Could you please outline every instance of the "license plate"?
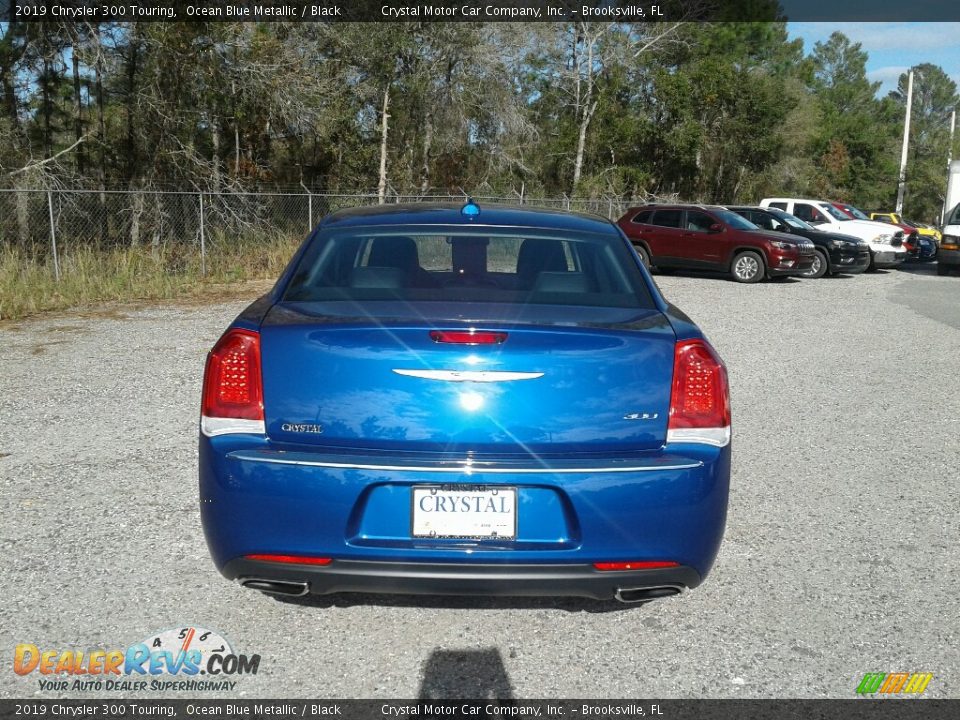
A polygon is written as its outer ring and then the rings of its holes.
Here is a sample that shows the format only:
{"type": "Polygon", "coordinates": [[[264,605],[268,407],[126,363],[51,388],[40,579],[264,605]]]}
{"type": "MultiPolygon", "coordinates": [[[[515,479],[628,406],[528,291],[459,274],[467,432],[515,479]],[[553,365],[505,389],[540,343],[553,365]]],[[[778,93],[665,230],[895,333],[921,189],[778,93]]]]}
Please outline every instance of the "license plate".
{"type": "Polygon", "coordinates": [[[516,508],[517,488],[503,487],[498,488],[439,486],[414,486],[412,496],[412,537],[449,538],[492,538],[515,539],[517,515],[516,508]]]}

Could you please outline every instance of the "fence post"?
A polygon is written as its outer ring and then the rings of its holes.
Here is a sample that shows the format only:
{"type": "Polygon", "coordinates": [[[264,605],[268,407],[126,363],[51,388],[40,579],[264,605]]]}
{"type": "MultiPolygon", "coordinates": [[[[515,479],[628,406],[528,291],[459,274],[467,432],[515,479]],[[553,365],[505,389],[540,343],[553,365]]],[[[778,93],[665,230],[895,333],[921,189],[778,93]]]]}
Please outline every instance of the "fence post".
{"type": "Polygon", "coordinates": [[[608,198],[608,218],[611,219],[613,218],[613,200],[612,196],[608,198]]]}
{"type": "Polygon", "coordinates": [[[52,199],[52,194],[50,190],[47,191],[50,232],[52,248],[55,278],[56,282],[60,282],[60,273],[58,255],[52,199]]]}
{"type": "Polygon", "coordinates": [[[312,193],[308,193],[308,227],[307,232],[310,233],[313,228],[313,214],[312,193]]]}
{"type": "Polygon", "coordinates": [[[206,276],[205,255],[205,230],[203,193],[200,191],[199,196],[200,224],[200,240],[201,262],[201,276],[206,276]]]}

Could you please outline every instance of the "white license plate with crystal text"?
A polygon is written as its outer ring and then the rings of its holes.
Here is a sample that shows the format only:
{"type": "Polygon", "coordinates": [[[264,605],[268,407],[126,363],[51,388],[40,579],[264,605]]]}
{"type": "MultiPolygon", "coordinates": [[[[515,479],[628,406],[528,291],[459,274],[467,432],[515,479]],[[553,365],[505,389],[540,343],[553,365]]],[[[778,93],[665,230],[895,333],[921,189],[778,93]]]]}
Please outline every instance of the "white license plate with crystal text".
{"type": "Polygon", "coordinates": [[[455,486],[414,486],[412,494],[412,536],[417,537],[448,538],[495,538],[512,539],[516,538],[517,514],[517,489],[510,487],[457,489],[455,486]]]}

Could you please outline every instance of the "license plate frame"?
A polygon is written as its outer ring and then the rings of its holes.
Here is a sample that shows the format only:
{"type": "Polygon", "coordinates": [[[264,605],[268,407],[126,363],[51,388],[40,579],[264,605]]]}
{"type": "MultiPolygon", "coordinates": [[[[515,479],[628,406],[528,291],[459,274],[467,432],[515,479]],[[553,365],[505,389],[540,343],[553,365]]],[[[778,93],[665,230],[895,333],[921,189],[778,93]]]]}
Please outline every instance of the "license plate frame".
{"type": "MultiPolygon", "coordinates": [[[[463,539],[516,541],[518,522],[518,490],[516,486],[452,485],[438,485],[416,485],[411,488],[410,515],[411,537],[415,539],[463,539]],[[425,510],[420,500],[426,497],[443,497],[445,505],[455,502],[464,510],[425,510]],[[503,511],[479,511],[480,506],[484,508],[503,508],[503,511]],[[475,509],[471,511],[469,507],[471,503],[475,509]]],[[[425,506],[437,507],[439,502],[426,500],[425,506]]]]}

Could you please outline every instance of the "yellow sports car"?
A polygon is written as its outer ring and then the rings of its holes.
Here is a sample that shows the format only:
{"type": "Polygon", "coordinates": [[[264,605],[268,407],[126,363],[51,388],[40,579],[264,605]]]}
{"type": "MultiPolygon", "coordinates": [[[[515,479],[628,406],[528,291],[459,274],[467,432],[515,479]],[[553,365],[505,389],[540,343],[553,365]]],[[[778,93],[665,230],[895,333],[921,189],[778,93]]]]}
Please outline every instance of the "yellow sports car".
{"type": "Polygon", "coordinates": [[[933,238],[939,246],[942,239],[942,235],[941,230],[932,225],[924,223],[919,223],[908,220],[904,221],[915,227],[920,235],[933,238]]]}
{"type": "Polygon", "coordinates": [[[938,246],[941,239],[941,232],[937,229],[929,225],[908,220],[898,213],[870,213],[870,219],[898,226],[902,228],[907,236],[912,235],[914,230],[918,235],[933,238],[938,246]]]}

